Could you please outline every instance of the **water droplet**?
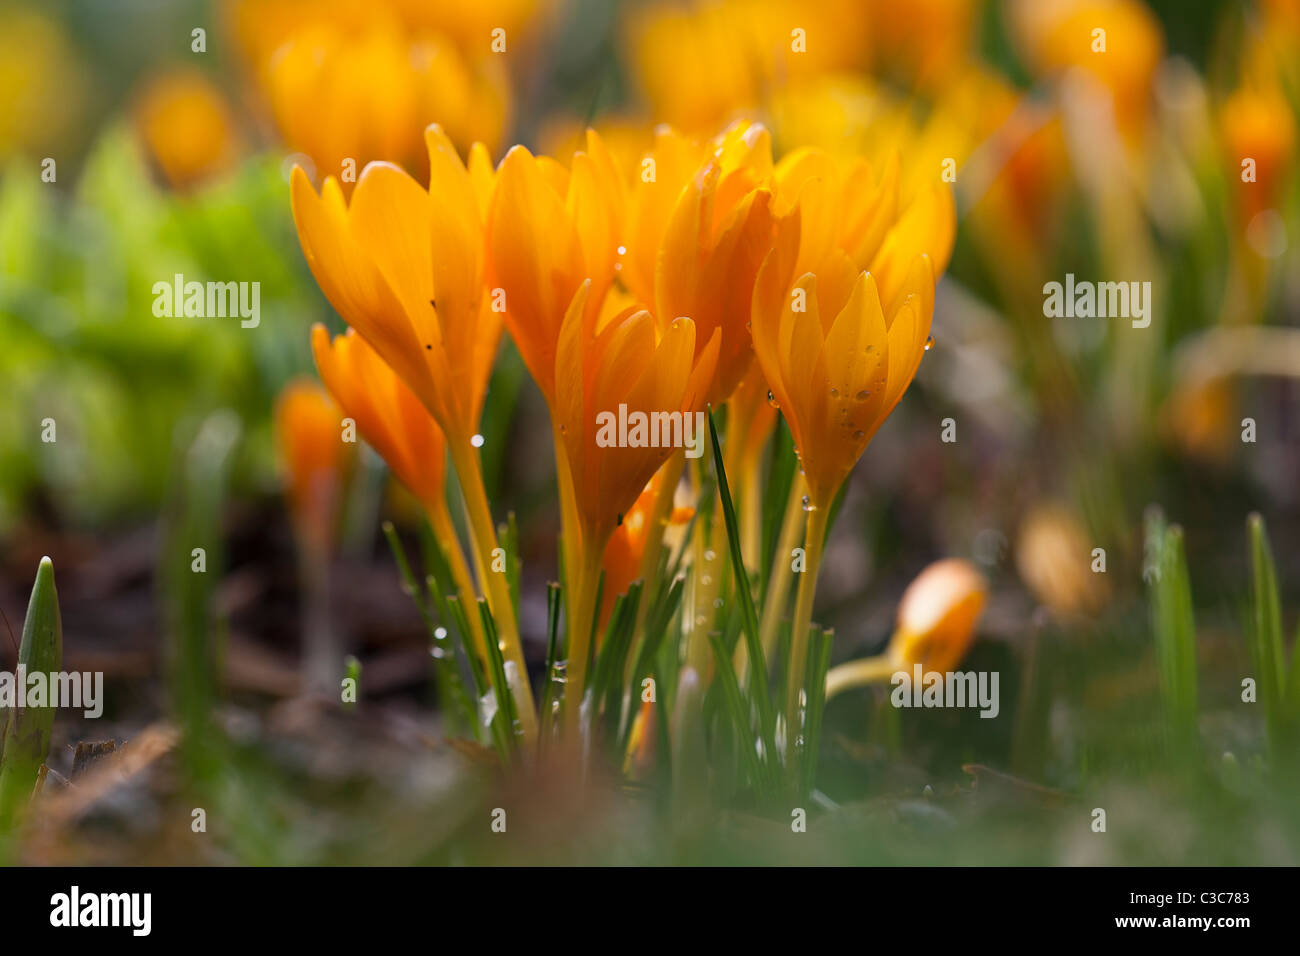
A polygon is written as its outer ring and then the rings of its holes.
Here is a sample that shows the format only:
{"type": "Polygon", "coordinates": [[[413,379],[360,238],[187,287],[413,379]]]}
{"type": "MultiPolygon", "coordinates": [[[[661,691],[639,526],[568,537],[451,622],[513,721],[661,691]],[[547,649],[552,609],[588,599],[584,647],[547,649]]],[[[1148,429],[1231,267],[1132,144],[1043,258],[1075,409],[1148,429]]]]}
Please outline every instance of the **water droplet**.
{"type": "Polygon", "coordinates": [[[812,502],[809,495],[804,495],[801,500],[802,508],[805,512],[809,512],[814,511],[816,506],[812,502]]]}
{"type": "Polygon", "coordinates": [[[696,616],[695,621],[695,625],[698,627],[703,627],[706,622],[705,616],[701,614],[696,616]]]}
{"type": "Polygon", "coordinates": [[[858,391],[855,397],[857,401],[865,401],[870,395],[870,391],[866,389],[861,389],[863,390],[858,391]]]}
{"type": "Polygon", "coordinates": [[[562,684],[567,682],[567,661],[557,661],[552,665],[551,678],[552,682],[562,684]]]}
{"type": "Polygon", "coordinates": [[[770,406],[774,408],[779,408],[779,404],[776,399],[772,391],[769,389],[767,393],[767,400],[770,406]]]}
{"type": "Polygon", "coordinates": [[[853,439],[857,441],[861,441],[865,436],[865,432],[859,429],[853,433],[853,439]]]}
{"type": "Polygon", "coordinates": [[[561,423],[559,431],[563,434],[567,434],[567,426],[561,423]]]}
{"type": "Polygon", "coordinates": [[[704,554],[705,561],[713,561],[716,557],[716,553],[711,549],[707,549],[704,554]]]}
{"type": "Polygon", "coordinates": [[[485,440],[483,434],[475,434],[471,439],[471,445],[476,448],[479,448],[483,446],[485,440]]]}
{"type": "Polygon", "coordinates": [[[723,598],[716,598],[713,603],[714,609],[719,609],[723,607],[724,603],[723,598]]]}
{"type": "Polygon", "coordinates": [[[933,335],[928,335],[925,343],[924,348],[926,352],[931,351],[935,344],[935,342],[933,335]]]}
{"type": "Polygon", "coordinates": [[[447,636],[447,630],[443,627],[439,626],[434,630],[434,635],[437,640],[444,640],[447,636]]]}
{"type": "Polygon", "coordinates": [[[712,583],[712,579],[710,575],[705,574],[701,576],[701,583],[704,585],[709,585],[712,583]]]}
{"type": "Polygon", "coordinates": [[[624,245],[619,245],[617,248],[617,253],[621,256],[626,254],[627,250],[624,245]]]}
{"type": "Polygon", "coordinates": [[[437,660],[444,660],[447,656],[443,649],[435,645],[435,646],[430,647],[429,652],[431,657],[437,660]]]}
{"type": "Polygon", "coordinates": [[[830,390],[830,398],[834,399],[839,397],[839,389],[833,386],[830,390]]]}

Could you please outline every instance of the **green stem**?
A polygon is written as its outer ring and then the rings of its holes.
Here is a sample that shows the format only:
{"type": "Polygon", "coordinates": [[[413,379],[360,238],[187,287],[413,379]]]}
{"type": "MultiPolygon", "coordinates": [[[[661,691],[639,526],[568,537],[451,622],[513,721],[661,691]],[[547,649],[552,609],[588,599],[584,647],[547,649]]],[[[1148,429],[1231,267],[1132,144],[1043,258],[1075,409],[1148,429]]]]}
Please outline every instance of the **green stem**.
{"type": "MultiPolygon", "coordinates": [[[[506,659],[514,662],[519,674],[517,707],[525,742],[535,740],[537,730],[536,715],[517,623],[506,574],[493,572],[491,568],[493,552],[499,548],[476,449],[467,443],[454,442],[451,446],[451,454],[462,491],[476,564],[479,569],[485,593],[499,633],[506,659]]],[[[471,609],[466,608],[467,617],[471,609]]]]}
{"type": "Polygon", "coordinates": [[[807,528],[805,540],[806,565],[800,581],[797,593],[786,687],[786,754],[795,755],[794,742],[801,733],[800,710],[800,692],[803,688],[806,668],[808,637],[814,598],[827,525],[827,509],[819,505],[808,512],[807,528]]]}
{"type": "MultiPolygon", "coordinates": [[[[469,608],[474,606],[477,596],[466,560],[445,502],[435,501],[426,504],[426,511],[434,537],[448,566],[454,584],[463,606],[469,608]]],[[[468,621],[476,654],[486,665],[487,653],[481,619],[478,615],[471,614],[468,621]]]]}
{"type": "Polygon", "coordinates": [[[831,669],[827,674],[825,696],[826,702],[840,693],[850,689],[888,682],[894,673],[900,669],[900,664],[886,653],[876,656],[847,662],[831,669]]]}
{"type": "Polygon", "coordinates": [[[586,673],[592,635],[592,622],[596,609],[596,596],[599,585],[603,547],[583,548],[581,567],[573,569],[578,573],[576,590],[570,608],[567,656],[567,677],[564,708],[566,732],[571,734],[577,731],[579,714],[585,688],[586,673]]]}
{"type": "Polygon", "coordinates": [[[801,502],[807,490],[802,474],[796,473],[793,478],[773,560],[774,564],[764,601],[760,626],[760,640],[766,659],[770,664],[776,653],[777,637],[783,612],[785,608],[793,571],[791,553],[797,545],[804,526],[805,513],[801,502]]]}

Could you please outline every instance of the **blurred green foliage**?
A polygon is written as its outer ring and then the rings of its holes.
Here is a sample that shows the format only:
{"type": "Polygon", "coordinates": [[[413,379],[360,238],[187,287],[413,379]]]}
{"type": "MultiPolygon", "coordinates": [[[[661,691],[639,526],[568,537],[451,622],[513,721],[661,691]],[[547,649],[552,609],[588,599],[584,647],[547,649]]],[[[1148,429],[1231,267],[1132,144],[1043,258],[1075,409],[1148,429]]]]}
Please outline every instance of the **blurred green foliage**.
{"type": "Polygon", "coordinates": [[[232,178],[195,195],[173,194],[157,188],[129,130],[117,126],[105,134],[90,155],[71,196],[40,180],[39,167],[28,161],[11,162],[0,181],[0,295],[0,373],[10,400],[0,405],[0,532],[29,510],[37,487],[46,490],[60,518],[76,523],[126,518],[155,509],[161,498],[174,427],[181,418],[228,406],[248,424],[250,439],[236,479],[239,488],[264,483],[271,471],[268,412],[279,385],[310,366],[305,336],[311,321],[323,315],[322,302],[299,254],[277,159],[266,155],[244,164],[232,178]],[[261,320],[257,328],[242,328],[238,318],[155,317],[153,286],[178,274],[188,281],[260,282],[261,320]],[[55,442],[41,441],[42,420],[55,419],[55,442]]]}

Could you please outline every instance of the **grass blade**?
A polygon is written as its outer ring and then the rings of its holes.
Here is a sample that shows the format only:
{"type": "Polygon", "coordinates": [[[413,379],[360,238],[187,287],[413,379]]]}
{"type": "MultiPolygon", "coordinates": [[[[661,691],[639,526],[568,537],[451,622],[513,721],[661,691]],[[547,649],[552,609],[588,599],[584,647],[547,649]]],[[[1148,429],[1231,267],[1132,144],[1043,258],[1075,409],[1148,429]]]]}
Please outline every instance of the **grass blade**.
{"type": "Polygon", "coordinates": [[[762,651],[758,629],[758,619],[743,558],[737,517],[730,492],[713,415],[711,408],[708,415],[718,489],[723,511],[736,589],[743,617],[742,629],[751,666],[749,667],[751,695],[758,712],[764,751],[769,758],[775,754],[774,717],[768,690],[766,670],[762,663],[765,659],[762,651]]]}

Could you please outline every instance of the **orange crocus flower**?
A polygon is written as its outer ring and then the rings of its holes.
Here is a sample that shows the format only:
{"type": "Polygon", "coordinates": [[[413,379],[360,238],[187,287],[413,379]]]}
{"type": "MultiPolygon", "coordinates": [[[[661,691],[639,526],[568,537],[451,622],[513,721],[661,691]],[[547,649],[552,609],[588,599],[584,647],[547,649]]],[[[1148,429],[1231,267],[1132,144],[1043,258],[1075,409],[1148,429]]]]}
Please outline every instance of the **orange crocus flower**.
{"type": "MultiPolygon", "coordinates": [[[[672,452],[667,447],[610,447],[606,416],[626,416],[690,412],[688,386],[695,343],[695,326],[687,317],[676,320],[660,333],[648,311],[628,309],[593,337],[584,333],[591,282],[581,285],[565,316],[557,346],[555,379],[556,391],[552,414],[558,436],[557,461],[563,498],[567,500],[565,519],[567,585],[571,600],[567,679],[580,697],[584,685],[587,653],[602,555],[620,517],[632,507],[643,488],[672,452]]],[[[577,720],[578,708],[570,703],[565,716],[571,723],[577,720]]]]}
{"type": "Polygon", "coordinates": [[[804,501],[808,516],[805,538],[806,567],[798,590],[793,624],[786,704],[787,741],[799,739],[803,685],[813,597],[827,526],[827,513],[837,491],[882,422],[894,408],[914,376],[926,349],[933,308],[933,272],[928,257],[919,255],[897,295],[903,300],[887,313],[872,275],[860,272],[844,299],[838,286],[819,296],[818,276],[805,272],[788,292],[778,249],[764,265],[755,288],[754,349],[772,391],[780,404],[799,453],[809,494],[804,501]]]}
{"type": "Polygon", "coordinates": [[[898,154],[888,155],[878,174],[862,157],[838,157],[817,148],[800,148],[785,156],[775,169],[779,214],[797,206],[800,218],[799,254],[793,275],[816,272],[825,292],[827,283],[834,283],[836,295],[845,295],[860,271],[871,271],[887,311],[893,312],[917,254],[929,256],[937,277],[947,266],[956,234],[955,204],[950,186],[937,181],[908,190],[902,182],[898,154]]]}
{"type": "MultiPolygon", "coordinates": [[[[445,492],[446,452],[444,434],[423,404],[362,337],[351,330],[331,341],[328,330],[319,322],[312,329],[312,347],[320,377],[345,414],[353,419],[362,436],[386,462],[399,481],[419,500],[429,519],[433,533],[448,565],[463,606],[473,608],[475,600],[473,583],[448,510],[445,492]]],[[[476,614],[466,614],[478,654],[485,659],[481,621],[476,614]]]]}
{"type": "Polygon", "coordinates": [[[586,335],[591,335],[614,276],[625,203],[622,175],[597,133],[588,129],[586,151],[575,154],[569,170],[547,157],[535,157],[520,145],[510,149],[497,171],[497,184],[488,216],[488,284],[505,292],[505,321],[528,369],[553,410],[556,384],[556,349],[567,311],[583,282],[591,282],[583,321],[586,335]]]}
{"type": "Polygon", "coordinates": [[[371,163],[363,172],[349,206],[335,178],[327,178],[319,197],[300,168],[295,170],[292,183],[293,210],[303,251],[321,288],[342,317],[361,333],[433,414],[454,448],[474,435],[501,331],[501,317],[483,291],[483,209],[493,183],[486,151],[477,145],[471,150],[468,170],[441,129],[435,125],[425,131],[431,170],[427,191],[400,169],[388,163],[371,163]]]}
{"type": "MultiPolygon", "coordinates": [[[[605,580],[599,615],[599,636],[603,634],[617,597],[627,592],[630,585],[645,574],[643,560],[651,535],[661,533],[661,529],[652,528],[653,516],[658,500],[664,473],[662,468],[650,480],[610,537],[601,562],[605,580]]],[[[682,525],[688,521],[694,512],[692,508],[678,506],[667,512],[666,519],[669,525],[682,525]]]]}
{"type": "MultiPolygon", "coordinates": [[[[431,172],[428,191],[391,163],[372,163],[364,169],[349,205],[335,179],[329,178],[318,196],[300,168],[294,171],[292,186],[294,216],[304,253],[320,286],[341,316],[356,329],[421,401],[444,431],[465,501],[476,566],[502,638],[504,652],[522,677],[526,673],[514,610],[505,575],[486,572],[498,541],[473,440],[500,334],[500,317],[484,287],[484,213],[494,181],[485,150],[477,145],[470,152],[468,170],[439,126],[425,131],[431,172]]],[[[520,721],[526,738],[535,735],[536,721],[530,687],[521,679],[518,689],[520,721]]]]}
{"type": "Polygon", "coordinates": [[[749,325],[753,282],[774,236],[771,184],[773,170],[770,134],[760,125],[743,122],[733,125],[711,142],[702,144],[667,129],[657,132],[655,143],[629,195],[625,255],[619,275],[624,285],[664,324],[684,315],[696,324],[696,384],[692,391],[696,406],[724,401],[734,390],[751,365],[749,325]]]}
{"type": "Polygon", "coordinates": [[[917,371],[927,346],[933,309],[934,279],[929,257],[918,256],[897,295],[903,300],[887,313],[873,275],[859,272],[846,297],[820,291],[820,277],[807,272],[786,292],[777,255],[764,264],[755,289],[754,349],[772,392],[786,418],[798,450],[814,507],[828,506],[872,436],[893,409],[917,371]]]}
{"type": "Polygon", "coordinates": [[[312,329],[311,344],[318,371],[326,387],[345,415],[353,419],[362,436],[386,462],[400,482],[426,507],[432,508],[445,500],[445,439],[436,422],[410,390],[365,340],[351,329],[332,340],[324,324],[316,323],[312,329]]]}

